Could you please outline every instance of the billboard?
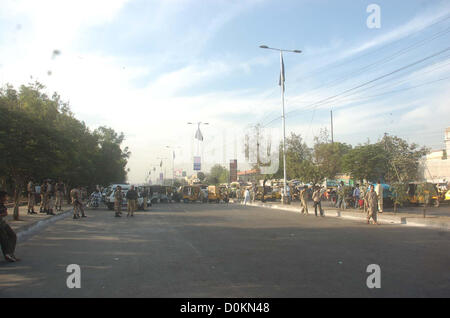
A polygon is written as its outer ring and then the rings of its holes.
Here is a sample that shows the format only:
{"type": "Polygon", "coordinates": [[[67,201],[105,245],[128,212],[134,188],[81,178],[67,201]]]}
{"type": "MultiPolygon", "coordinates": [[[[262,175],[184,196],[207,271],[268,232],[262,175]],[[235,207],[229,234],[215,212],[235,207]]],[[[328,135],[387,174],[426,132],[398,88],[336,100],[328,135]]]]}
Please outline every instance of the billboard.
{"type": "Polygon", "coordinates": [[[193,170],[196,171],[200,171],[201,169],[201,157],[199,156],[194,156],[194,166],[193,170]]]}

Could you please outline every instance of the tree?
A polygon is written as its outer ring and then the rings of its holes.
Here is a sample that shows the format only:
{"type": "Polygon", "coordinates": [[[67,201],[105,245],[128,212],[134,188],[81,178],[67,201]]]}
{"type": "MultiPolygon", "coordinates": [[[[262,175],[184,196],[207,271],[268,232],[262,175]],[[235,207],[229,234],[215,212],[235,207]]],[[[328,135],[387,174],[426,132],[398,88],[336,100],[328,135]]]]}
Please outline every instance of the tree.
{"type": "Polygon", "coordinates": [[[414,143],[410,144],[406,141],[398,137],[385,134],[383,138],[377,143],[384,148],[387,154],[386,160],[389,163],[386,169],[384,177],[388,183],[412,181],[417,180],[419,168],[419,162],[422,157],[429,153],[429,149],[426,147],[420,147],[414,143]]]}
{"type": "Polygon", "coordinates": [[[319,136],[314,138],[315,142],[313,150],[313,159],[314,163],[318,165],[321,170],[322,170],[325,177],[330,179],[334,179],[336,175],[342,171],[342,160],[343,156],[351,150],[352,146],[344,143],[336,142],[331,143],[329,137],[328,131],[324,129],[320,131],[319,136]]]}
{"type": "Polygon", "coordinates": [[[205,173],[201,172],[198,172],[197,174],[197,178],[202,182],[204,181],[206,177],[205,173]]]}
{"type": "Polygon", "coordinates": [[[215,164],[211,169],[209,174],[206,179],[208,184],[216,185],[220,183],[227,183],[229,180],[229,171],[225,168],[220,165],[221,164],[215,164]]]}
{"type": "Polygon", "coordinates": [[[92,133],[84,123],[76,119],[70,109],[69,104],[62,101],[58,94],[54,93],[51,98],[42,92],[44,86],[37,82],[26,86],[22,85],[18,91],[8,84],[0,92],[0,154],[0,178],[3,184],[10,183],[14,192],[14,219],[19,219],[18,210],[20,194],[25,188],[26,184],[31,178],[38,182],[45,178],[58,179],[72,185],[81,184],[85,185],[106,184],[114,181],[121,182],[126,180],[126,165],[130,154],[127,148],[121,150],[120,146],[124,139],[123,133],[118,134],[111,128],[101,127],[92,133]]]}
{"type": "Polygon", "coordinates": [[[342,171],[349,174],[354,179],[362,181],[363,180],[374,181],[382,177],[387,169],[388,164],[387,159],[388,156],[382,145],[378,144],[368,144],[364,145],[360,145],[351,150],[342,157],[342,171]]]}

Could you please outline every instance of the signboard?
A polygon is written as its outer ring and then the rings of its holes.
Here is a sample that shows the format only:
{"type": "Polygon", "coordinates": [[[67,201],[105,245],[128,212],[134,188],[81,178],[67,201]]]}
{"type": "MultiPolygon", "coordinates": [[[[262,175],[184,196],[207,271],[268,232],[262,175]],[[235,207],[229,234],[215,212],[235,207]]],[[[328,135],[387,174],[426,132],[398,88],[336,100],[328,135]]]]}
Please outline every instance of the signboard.
{"type": "Polygon", "coordinates": [[[200,171],[201,169],[201,157],[199,156],[194,156],[194,166],[193,170],[196,171],[200,171]]]}
{"type": "Polygon", "coordinates": [[[236,182],[237,180],[237,161],[235,158],[234,160],[230,160],[230,182],[236,182]]]}

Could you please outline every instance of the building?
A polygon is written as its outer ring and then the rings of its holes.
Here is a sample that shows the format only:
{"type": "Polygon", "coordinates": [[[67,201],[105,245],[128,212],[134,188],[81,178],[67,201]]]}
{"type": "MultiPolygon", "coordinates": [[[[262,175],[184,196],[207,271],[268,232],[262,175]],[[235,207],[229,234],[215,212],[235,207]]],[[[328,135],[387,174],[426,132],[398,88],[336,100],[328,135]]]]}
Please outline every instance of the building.
{"type": "Polygon", "coordinates": [[[445,149],[434,150],[429,154],[422,159],[419,170],[419,174],[420,178],[424,181],[435,183],[446,183],[450,182],[450,160],[447,158],[450,153],[450,127],[447,127],[445,133],[445,149]]]}

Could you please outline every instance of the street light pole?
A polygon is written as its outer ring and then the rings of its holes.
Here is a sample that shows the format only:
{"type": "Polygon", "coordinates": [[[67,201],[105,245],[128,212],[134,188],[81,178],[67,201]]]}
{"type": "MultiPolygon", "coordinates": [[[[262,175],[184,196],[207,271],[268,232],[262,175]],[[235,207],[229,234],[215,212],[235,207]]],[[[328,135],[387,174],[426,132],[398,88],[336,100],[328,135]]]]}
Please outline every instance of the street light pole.
{"type": "Polygon", "coordinates": [[[286,145],[285,130],[285,116],[284,93],[285,90],[284,85],[284,71],[283,52],[301,53],[301,50],[289,50],[274,48],[269,47],[265,45],[261,45],[260,48],[274,50],[279,51],[280,55],[280,82],[281,90],[282,112],[282,119],[283,141],[283,174],[284,180],[283,199],[283,203],[286,204],[287,188],[286,163],[286,148],[285,143],[286,145]]]}

